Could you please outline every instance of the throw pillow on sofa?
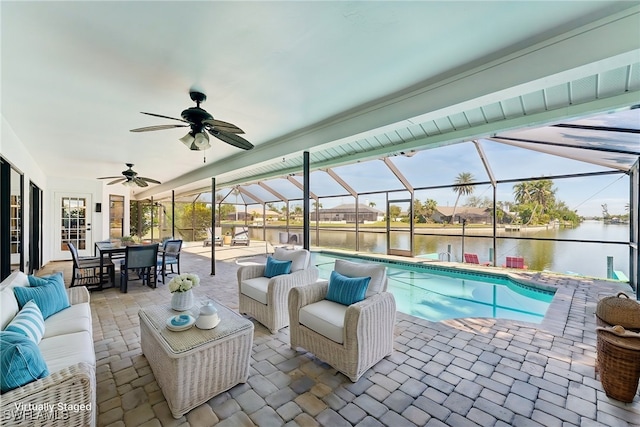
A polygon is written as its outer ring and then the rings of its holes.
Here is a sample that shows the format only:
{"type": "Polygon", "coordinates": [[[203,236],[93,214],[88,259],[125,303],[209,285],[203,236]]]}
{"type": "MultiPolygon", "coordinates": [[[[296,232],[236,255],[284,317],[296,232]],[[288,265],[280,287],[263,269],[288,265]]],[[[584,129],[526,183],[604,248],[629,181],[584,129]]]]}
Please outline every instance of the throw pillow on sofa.
{"type": "Polygon", "coordinates": [[[21,309],[28,301],[33,300],[39,307],[45,320],[52,315],[70,306],[62,275],[63,274],[59,273],[50,276],[38,278],[34,276],[29,276],[30,287],[18,286],[13,288],[17,301],[21,309]]]}
{"type": "Polygon", "coordinates": [[[57,272],[50,275],[41,276],[29,275],[27,277],[30,286],[34,287],[39,286],[47,285],[51,279],[58,280],[64,284],[64,278],[62,272],[57,272]]]}
{"type": "Polygon", "coordinates": [[[2,373],[0,376],[0,390],[4,393],[27,384],[38,379],[48,376],[49,372],[40,350],[38,346],[30,339],[19,333],[7,331],[0,331],[0,369],[2,373]]]}
{"type": "Polygon", "coordinates": [[[45,332],[44,318],[37,304],[33,300],[29,300],[23,307],[5,329],[5,331],[9,331],[19,333],[33,340],[35,344],[39,344],[45,332]]]}

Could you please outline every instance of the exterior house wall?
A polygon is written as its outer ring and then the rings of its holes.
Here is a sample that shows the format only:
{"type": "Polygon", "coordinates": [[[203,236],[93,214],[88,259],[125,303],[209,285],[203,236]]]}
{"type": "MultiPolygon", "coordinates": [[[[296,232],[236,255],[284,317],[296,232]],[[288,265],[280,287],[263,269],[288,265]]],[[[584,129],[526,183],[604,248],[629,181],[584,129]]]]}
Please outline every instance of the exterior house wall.
{"type": "MultiPolygon", "coordinates": [[[[24,179],[22,207],[23,211],[23,243],[24,267],[28,272],[29,260],[30,223],[28,214],[30,208],[29,189],[29,183],[32,182],[42,190],[45,198],[47,189],[47,178],[36,162],[9,125],[3,115],[2,120],[0,144],[0,153],[19,173],[23,174],[24,179]]],[[[42,265],[50,260],[50,252],[47,246],[48,237],[47,218],[51,216],[51,206],[43,199],[43,254],[42,265]]]]}
{"type": "Polygon", "coordinates": [[[55,194],[60,193],[90,193],[92,198],[91,215],[91,233],[92,241],[109,239],[109,194],[125,195],[125,224],[129,224],[129,210],[130,196],[128,187],[118,185],[108,186],[101,180],[79,180],[72,177],[73,171],[60,171],[71,176],[63,177],[46,175],[7,122],[3,116],[2,121],[0,144],[0,154],[24,177],[23,182],[23,239],[24,243],[23,254],[25,262],[24,269],[28,271],[29,262],[30,226],[29,212],[30,208],[29,189],[30,182],[39,187],[43,194],[42,207],[42,257],[41,261],[43,265],[56,259],[54,246],[59,228],[54,222],[58,208],[55,204],[55,194]],[[102,213],[95,212],[95,203],[102,203],[102,213]]]}
{"type": "MultiPolygon", "coordinates": [[[[356,209],[354,204],[348,205],[341,205],[333,208],[321,209],[318,210],[318,217],[320,222],[335,222],[356,223],[356,209]]],[[[381,216],[381,212],[367,206],[359,205],[357,218],[360,223],[376,221],[381,216]]],[[[316,213],[314,210],[311,214],[311,218],[315,220],[316,213]]]]}

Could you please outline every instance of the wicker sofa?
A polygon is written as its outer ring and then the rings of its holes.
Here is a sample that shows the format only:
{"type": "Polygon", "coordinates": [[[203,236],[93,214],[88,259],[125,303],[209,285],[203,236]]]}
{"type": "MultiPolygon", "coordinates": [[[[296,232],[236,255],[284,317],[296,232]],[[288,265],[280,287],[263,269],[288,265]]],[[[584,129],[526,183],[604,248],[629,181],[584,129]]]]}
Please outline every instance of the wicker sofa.
{"type": "MultiPolygon", "coordinates": [[[[66,289],[70,306],[46,318],[44,334],[38,345],[49,372],[48,376],[3,393],[1,396],[2,426],[42,425],[51,426],[96,426],[96,399],[95,354],[93,344],[91,311],[89,303],[89,293],[85,287],[66,289]]],[[[28,276],[21,272],[14,272],[0,283],[0,325],[3,332],[20,310],[13,288],[21,286],[29,287],[28,276]]]]}

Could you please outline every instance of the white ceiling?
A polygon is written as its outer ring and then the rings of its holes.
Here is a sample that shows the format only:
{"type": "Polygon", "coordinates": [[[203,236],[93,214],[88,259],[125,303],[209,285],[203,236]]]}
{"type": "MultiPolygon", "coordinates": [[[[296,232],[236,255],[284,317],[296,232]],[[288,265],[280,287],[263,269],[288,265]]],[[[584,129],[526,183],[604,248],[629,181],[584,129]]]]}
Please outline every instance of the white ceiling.
{"type": "Polygon", "coordinates": [[[119,174],[129,161],[140,175],[160,180],[164,184],[135,191],[138,198],[206,185],[212,175],[222,184],[300,168],[302,150],[310,151],[314,162],[337,163],[380,155],[385,152],[447,144],[511,129],[640,103],[640,8],[637,1],[399,2],[4,2],[0,3],[1,25],[1,115],[47,175],[88,179],[119,174]],[[256,148],[246,152],[212,138],[213,149],[203,152],[191,152],[177,140],[185,134],[184,128],[133,134],[129,129],[174,122],[139,114],[144,111],[178,118],[182,110],[194,105],[187,92],[194,84],[209,95],[202,107],[216,118],[239,125],[256,148]]]}

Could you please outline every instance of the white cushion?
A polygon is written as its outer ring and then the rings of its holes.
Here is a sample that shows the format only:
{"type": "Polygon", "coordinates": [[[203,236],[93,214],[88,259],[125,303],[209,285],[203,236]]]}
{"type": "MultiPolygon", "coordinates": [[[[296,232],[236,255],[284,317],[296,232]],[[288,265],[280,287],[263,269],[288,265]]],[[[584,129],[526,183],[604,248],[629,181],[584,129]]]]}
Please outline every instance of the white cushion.
{"type": "Polygon", "coordinates": [[[92,332],[92,326],[91,311],[89,303],[72,304],[71,306],[56,313],[45,320],[45,331],[44,338],[84,331],[92,332]]]}
{"type": "Polygon", "coordinates": [[[4,330],[6,327],[19,311],[19,307],[13,291],[13,287],[18,286],[29,286],[27,275],[20,271],[15,271],[3,280],[0,286],[0,329],[4,330]]]}
{"type": "Polygon", "coordinates": [[[0,326],[3,331],[6,327],[17,314],[19,311],[19,307],[12,288],[8,288],[0,291],[0,326]]]}
{"type": "Polygon", "coordinates": [[[269,278],[260,276],[255,278],[247,279],[241,282],[240,289],[241,293],[263,304],[267,305],[267,296],[268,284],[270,280],[269,278]]]}
{"type": "Polygon", "coordinates": [[[304,249],[296,249],[292,250],[284,248],[276,248],[273,257],[278,260],[285,261],[292,261],[291,268],[291,272],[307,269],[310,259],[310,254],[308,250],[304,249]]]}
{"type": "Polygon", "coordinates": [[[91,332],[86,331],[46,338],[43,338],[39,345],[42,354],[48,369],[52,373],[80,362],[85,362],[95,366],[95,356],[91,332]]]}
{"type": "Polygon", "coordinates": [[[366,298],[376,294],[385,290],[386,282],[386,268],[384,265],[373,263],[358,263],[337,259],[335,262],[334,270],[343,275],[349,277],[371,277],[371,280],[367,289],[366,298]]]}
{"type": "Polygon", "coordinates": [[[300,309],[299,314],[299,323],[328,338],[340,344],[344,342],[344,320],[347,306],[326,300],[322,300],[315,303],[310,304],[300,309]]]}

